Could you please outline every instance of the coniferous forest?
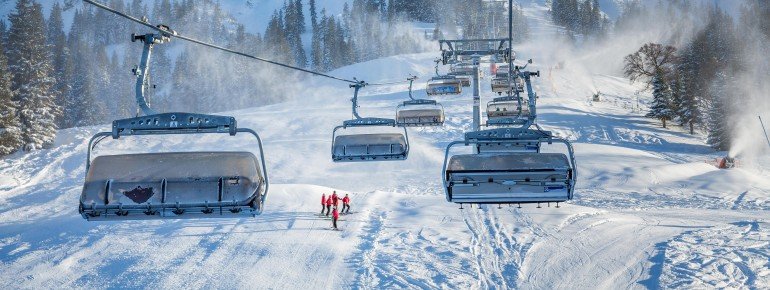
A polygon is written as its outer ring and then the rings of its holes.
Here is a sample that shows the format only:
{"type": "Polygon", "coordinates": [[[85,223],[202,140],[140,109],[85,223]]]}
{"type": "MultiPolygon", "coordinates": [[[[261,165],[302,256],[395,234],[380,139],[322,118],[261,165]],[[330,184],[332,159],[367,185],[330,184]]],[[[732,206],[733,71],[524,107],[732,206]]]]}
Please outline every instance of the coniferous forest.
{"type": "MultiPolygon", "coordinates": [[[[0,154],[51,147],[58,129],[107,123],[114,118],[135,116],[133,84],[137,78],[130,71],[139,62],[142,46],[128,41],[131,33],[144,33],[146,29],[78,1],[57,2],[46,16],[38,0],[16,0],[14,9],[5,21],[0,22],[0,154]],[[62,12],[75,10],[71,26],[66,27],[62,12]]],[[[196,38],[276,61],[325,72],[351,64],[397,54],[412,53],[435,49],[435,40],[443,38],[497,38],[507,36],[507,16],[499,2],[450,0],[355,0],[345,4],[342,14],[334,14],[318,8],[315,0],[288,0],[272,14],[263,33],[250,33],[214,0],[108,0],[105,4],[131,15],[147,17],[154,23],[162,23],[196,38]],[[418,31],[405,23],[430,23],[435,29],[418,31]]],[[[549,0],[552,22],[563,28],[569,39],[601,41],[646,21],[670,21],[673,32],[682,18],[707,19],[705,26],[683,43],[648,43],[626,56],[624,72],[632,81],[645,82],[654,97],[647,116],[661,120],[664,127],[672,124],[681,126],[691,133],[704,132],[711,147],[727,150],[737,109],[734,100],[745,93],[745,78],[738,77],[757,56],[745,51],[759,47],[766,52],[770,28],[770,5],[764,1],[747,1],[737,19],[711,5],[698,6],[685,1],[662,2],[655,5],[644,5],[637,1],[629,1],[616,21],[607,19],[596,0],[549,0]]],[[[217,112],[277,102],[286,99],[285,84],[298,77],[295,72],[278,68],[267,70],[259,63],[239,60],[237,56],[173,43],[156,46],[153,52],[148,99],[159,111],[217,112]]],[[[525,41],[528,35],[527,19],[516,6],[513,15],[514,42],[525,41]]],[[[753,76],[767,75],[768,68],[760,66],[753,76]]]]}
{"type": "MultiPolygon", "coordinates": [[[[130,70],[139,63],[142,45],[128,42],[131,33],[147,33],[145,29],[102,10],[74,1],[57,2],[46,16],[38,0],[17,0],[7,23],[0,20],[1,49],[0,64],[0,156],[20,150],[32,150],[51,146],[58,129],[106,123],[117,117],[130,117],[137,113],[134,104],[134,76],[130,70]],[[71,27],[65,27],[62,15],[68,9],[75,10],[71,27]]],[[[138,17],[146,17],[154,23],[162,23],[196,38],[262,57],[297,66],[326,71],[354,63],[396,54],[420,52],[433,47],[433,40],[443,37],[490,37],[484,32],[492,24],[482,16],[495,11],[480,0],[468,1],[455,0],[436,9],[413,9],[415,5],[428,8],[436,0],[355,0],[345,4],[342,15],[334,15],[316,7],[315,0],[289,0],[273,13],[263,33],[249,33],[214,0],[104,0],[110,7],[138,17]],[[402,24],[407,21],[422,21],[438,23],[432,33],[415,31],[402,24]],[[303,43],[302,35],[310,33],[310,38],[303,43]]],[[[269,72],[259,63],[244,61],[233,55],[172,43],[155,46],[151,59],[150,84],[147,94],[150,104],[162,112],[172,108],[177,111],[214,112],[277,102],[285,98],[283,83],[289,83],[298,76],[293,71],[271,68],[269,72]]],[[[500,36],[507,33],[507,25],[501,12],[497,11],[500,36]]],[[[516,38],[522,41],[526,35],[526,29],[517,29],[516,38]]],[[[523,17],[517,9],[517,21],[523,23],[523,17]]]]}

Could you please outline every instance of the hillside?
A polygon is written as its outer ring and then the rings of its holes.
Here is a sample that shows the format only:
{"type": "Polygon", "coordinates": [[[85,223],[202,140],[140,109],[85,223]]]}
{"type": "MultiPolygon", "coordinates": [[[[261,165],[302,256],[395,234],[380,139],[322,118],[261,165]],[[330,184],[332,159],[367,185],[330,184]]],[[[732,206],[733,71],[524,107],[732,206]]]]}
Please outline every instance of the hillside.
{"type": "MultiPolygon", "coordinates": [[[[472,96],[467,89],[462,95],[436,98],[446,109],[447,121],[444,127],[409,129],[411,152],[404,162],[334,164],[329,156],[332,129],[350,117],[350,90],[345,84],[312,77],[287,92],[290,102],[221,113],[235,116],[240,126],[255,129],[264,140],[268,172],[272,184],[263,216],[242,219],[108,222],[85,222],[76,211],[84,175],[88,139],[96,132],[109,129],[109,125],[60,130],[55,148],[0,159],[0,287],[5,288],[334,288],[518,288],[533,289],[770,287],[770,173],[766,156],[731,170],[719,170],[705,162],[725,153],[712,151],[699,136],[664,128],[635,108],[639,87],[618,76],[590,73],[579,56],[570,56],[563,69],[554,69],[558,48],[537,42],[515,48],[520,58],[534,58],[530,70],[540,70],[543,77],[533,80],[539,97],[539,124],[574,142],[580,174],[574,200],[557,208],[480,206],[461,210],[446,201],[440,183],[445,145],[470,128],[472,96]],[[342,217],[342,232],[329,231],[330,221],[317,217],[319,195],[333,191],[351,194],[354,214],[342,217]],[[601,102],[590,102],[588,97],[598,90],[604,94],[601,102]]],[[[164,139],[142,138],[103,141],[96,153],[214,150],[255,150],[254,142],[243,137],[193,136],[164,139]]],[[[402,79],[411,73],[422,77],[414,93],[423,98],[425,82],[432,72],[436,52],[388,57],[341,68],[331,74],[374,81],[402,79]]],[[[364,88],[360,112],[366,116],[392,116],[398,102],[407,99],[406,85],[364,88]]],[[[538,33],[549,32],[542,5],[524,11],[539,21],[538,33]]],[[[488,78],[482,81],[482,103],[491,100],[488,78]]],[[[638,95],[641,110],[650,101],[648,93],[638,95]]]]}

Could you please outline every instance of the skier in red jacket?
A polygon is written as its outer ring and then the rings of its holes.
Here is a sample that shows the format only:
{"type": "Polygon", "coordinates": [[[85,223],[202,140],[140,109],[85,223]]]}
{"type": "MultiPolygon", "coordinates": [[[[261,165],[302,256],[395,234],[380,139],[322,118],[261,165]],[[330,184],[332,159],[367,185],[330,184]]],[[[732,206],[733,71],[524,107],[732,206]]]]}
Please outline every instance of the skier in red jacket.
{"type": "Polygon", "coordinates": [[[338,229],[337,225],[338,217],[339,219],[339,215],[336,205],[333,209],[332,214],[332,224],[334,229],[336,230],[338,229]]]}
{"type": "Polygon", "coordinates": [[[322,207],[321,214],[323,215],[326,205],[326,198],[325,193],[322,194],[321,203],[322,207]]]}
{"type": "Polygon", "coordinates": [[[333,191],[333,193],[331,197],[332,198],[333,206],[336,207],[338,206],[339,199],[336,193],[336,191],[333,191]]]}
{"type": "Polygon", "coordinates": [[[332,201],[332,197],[330,196],[328,196],[326,200],[326,210],[327,210],[325,215],[328,217],[331,211],[332,201]]]}
{"type": "Polygon", "coordinates": [[[346,194],[342,199],[343,206],[341,210],[342,213],[345,214],[349,214],[350,208],[350,204],[349,206],[350,200],[348,194],[346,194]]]}

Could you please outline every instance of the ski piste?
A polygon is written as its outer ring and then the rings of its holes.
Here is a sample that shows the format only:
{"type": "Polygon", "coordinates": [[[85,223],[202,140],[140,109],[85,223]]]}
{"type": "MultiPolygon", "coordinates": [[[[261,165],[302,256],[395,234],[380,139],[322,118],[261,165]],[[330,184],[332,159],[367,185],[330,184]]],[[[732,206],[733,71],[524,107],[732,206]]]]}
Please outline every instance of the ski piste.
{"type": "MultiPolygon", "coordinates": [[[[555,29],[545,6],[524,2],[524,12],[533,25],[533,42],[515,48],[521,58],[516,64],[524,67],[523,57],[535,59],[528,69],[541,71],[542,76],[532,81],[538,95],[538,123],[545,130],[574,141],[580,174],[573,200],[555,209],[556,204],[503,205],[459,206],[445,201],[439,169],[448,140],[462,140],[471,123],[472,89],[464,88],[462,95],[426,96],[424,90],[437,56],[433,42],[430,52],[387,57],[342,67],[328,74],[372,80],[400,80],[411,74],[421,76],[415,84],[414,97],[435,99],[444,106],[446,118],[443,127],[408,128],[411,150],[407,161],[347,164],[335,164],[329,159],[331,128],[350,118],[351,89],[315,77],[290,84],[302,88],[295,100],[219,114],[236,118],[240,127],[255,128],[264,139],[271,185],[263,214],[257,217],[147,221],[85,222],[73,206],[81,193],[89,138],[96,132],[111,129],[110,124],[59,130],[55,147],[0,159],[0,260],[0,284],[8,288],[74,288],[141,285],[145,287],[237,288],[263,287],[438,288],[467,289],[480,288],[607,289],[640,287],[665,288],[675,284],[687,288],[767,288],[766,271],[768,232],[768,157],[758,155],[756,164],[721,171],[705,162],[725,154],[708,149],[702,138],[677,129],[661,129],[658,121],[643,117],[651,96],[639,92],[641,111],[636,106],[640,86],[617,74],[597,73],[587,69],[597,64],[594,53],[611,62],[613,54],[606,50],[565,52],[548,40],[555,29]],[[343,223],[339,234],[326,233],[331,221],[312,217],[308,212],[317,211],[317,195],[334,191],[356,193],[353,197],[358,214],[343,223]],[[602,90],[601,102],[590,101],[596,87],[602,90]]],[[[108,155],[139,149],[156,152],[177,150],[182,147],[191,151],[218,150],[227,147],[257,153],[255,143],[237,137],[182,135],[172,140],[138,139],[104,140],[97,153],[108,155]]],[[[365,88],[360,109],[366,116],[395,117],[395,106],[409,99],[407,84],[365,88]]],[[[496,97],[485,80],[481,87],[481,106],[496,97]]],[[[151,192],[144,186],[132,196],[143,201],[151,192]]],[[[748,129],[760,138],[754,113],[748,129]]],[[[294,94],[290,89],[276,94],[294,94]]]]}

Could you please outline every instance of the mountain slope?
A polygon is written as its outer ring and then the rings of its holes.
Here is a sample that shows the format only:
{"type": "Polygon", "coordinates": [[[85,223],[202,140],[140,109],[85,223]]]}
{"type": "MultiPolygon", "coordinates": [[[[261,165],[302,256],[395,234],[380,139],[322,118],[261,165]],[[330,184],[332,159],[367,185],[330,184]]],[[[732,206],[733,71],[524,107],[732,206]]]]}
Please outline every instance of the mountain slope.
{"type": "MultiPolygon", "coordinates": [[[[490,205],[461,209],[445,201],[440,183],[444,147],[449,140],[458,140],[471,125],[471,93],[437,98],[446,107],[447,123],[443,128],[409,129],[411,151],[407,162],[336,164],[330,161],[331,130],[351,116],[349,99],[353,91],[344,84],[317,78],[306,79],[300,90],[287,90],[294,101],[225,113],[236,117],[240,126],[256,129],[264,140],[271,185],[264,215],[255,218],[216,220],[85,222],[77,213],[77,203],[83,180],[88,137],[107,126],[61,130],[56,147],[0,160],[0,286],[4,288],[124,287],[203,288],[382,288],[386,287],[461,288],[652,288],[672,286],[710,287],[769,287],[766,256],[770,255],[770,190],[769,173],[750,165],[730,170],[717,170],[704,162],[720,153],[713,152],[696,136],[662,128],[635,108],[637,87],[618,77],[590,74],[576,57],[557,70],[549,46],[533,44],[517,48],[519,57],[535,59],[530,69],[541,71],[542,77],[533,81],[539,96],[540,125],[574,141],[580,173],[575,200],[559,207],[527,205],[521,208],[490,205]],[[342,232],[328,230],[331,221],[317,216],[319,195],[333,191],[351,194],[353,214],[341,217],[342,232]],[[598,90],[604,94],[601,102],[590,102],[587,97],[598,90]]],[[[97,148],[96,154],[181,150],[255,150],[255,143],[246,138],[210,135],[166,138],[136,138],[106,141],[97,148]]],[[[339,69],[332,74],[348,77],[357,76],[371,82],[398,79],[411,72],[422,77],[415,94],[424,97],[424,80],[431,75],[434,53],[390,57],[339,69]]],[[[407,96],[405,85],[364,88],[360,112],[366,116],[392,116],[396,105],[407,96]]],[[[490,100],[488,79],[482,82],[483,102],[490,100]]],[[[639,103],[643,109],[650,96],[641,93],[639,103]]],[[[543,13],[540,8],[526,13],[543,13]]]]}

